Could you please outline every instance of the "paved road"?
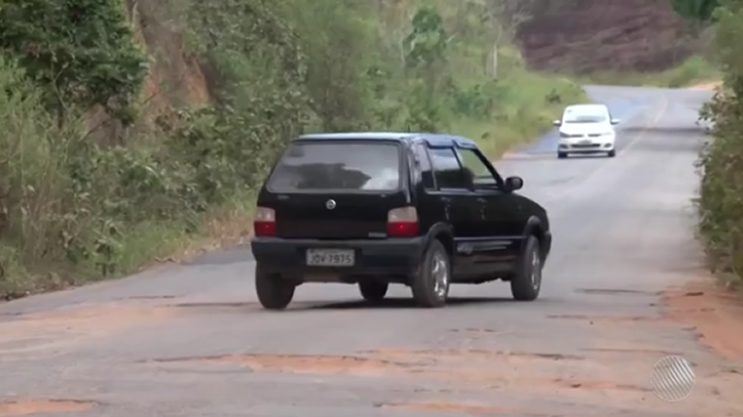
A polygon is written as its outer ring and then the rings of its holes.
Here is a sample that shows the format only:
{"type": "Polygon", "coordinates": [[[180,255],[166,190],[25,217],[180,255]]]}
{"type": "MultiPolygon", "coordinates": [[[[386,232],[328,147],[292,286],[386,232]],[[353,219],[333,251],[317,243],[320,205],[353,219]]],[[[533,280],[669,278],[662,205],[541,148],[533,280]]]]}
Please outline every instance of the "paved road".
{"type": "Polygon", "coordinates": [[[412,309],[408,291],[401,286],[392,293],[397,298],[376,309],[362,304],[354,286],[302,286],[290,310],[278,313],[261,311],[254,295],[250,252],[242,249],[210,254],[187,265],[165,267],[119,281],[15,301],[0,306],[0,395],[24,401],[15,405],[0,404],[0,416],[29,411],[69,411],[69,415],[127,417],[168,416],[342,417],[451,415],[656,417],[742,415],[743,401],[736,399],[743,376],[725,371],[732,366],[699,346],[692,332],[660,318],[660,291],[691,278],[699,272],[700,252],[693,239],[692,199],[697,181],[693,166],[702,138],[695,126],[696,110],[709,93],[696,91],[607,87],[587,87],[593,100],[606,102],[622,120],[618,157],[555,159],[553,133],[497,164],[504,174],[521,174],[527,182],[523,193],[544,202],[552,216],[556,244],[546,268],[542,298],[532,303],[513,303],[505,283],[454,287],[450,307],[436,310],[412,309]],[[696,365],[697,385],[691,397],[679,403],[663,403],[650,392],[649,379],[654,362],[671,353],[682,354],[696,365]]]}

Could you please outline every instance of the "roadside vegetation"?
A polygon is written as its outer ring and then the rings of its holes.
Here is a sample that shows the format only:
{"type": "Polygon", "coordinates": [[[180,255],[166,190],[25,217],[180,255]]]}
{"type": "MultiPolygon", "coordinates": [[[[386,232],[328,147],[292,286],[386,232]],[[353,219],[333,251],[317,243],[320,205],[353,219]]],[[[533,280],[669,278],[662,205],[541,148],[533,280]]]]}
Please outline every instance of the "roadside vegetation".
{"type": "Polygon", "coordinates": [[[719,80],[722,76],[717,66],[701,55],[695,55],[690,57],[677,66],[665,71],[657,72],[617,72],[605,71],[592,74],[585,78],[586,83],[609,85],[640,86],[650,87],[681,88],[703,83],[719,80]]]}
{"type": "Polygon", "coordinates": [[[284,143],[301,132],[355,130],[449,131],[476,139],[495,156],[516,142],[528,140],[544,130],[561,106],[584,98],[578,85],[564,78],[546,77],[526,71],[520,55],[510,42],[516,13],[498,1],[394,0],[278,0],[183,1],[165,0],[73,0],[0,0],[0,275],[0,296],[8,299],[130,272],[149,262],[189,250],[217,238],[236,238],[248,232],[254,191],[284,143]]]}
{"type": "Polygon", "coordinates": [[[743,41],[743,2],[736,0],[706,2],[718,7],[712,12],[710,6],[695,15],[701,21],[714,21],[716,28],[714,47],[724,75],[722,88],[718,90],[714,98],[703,110],[701,116],[712,123],[712,138],[702,153],[700,160],[702,179],[698,204],[700,217],[699,230],[706,249],[711,269],[730,284],[740,285],[743,279],[743,111],[743,56],[740,52],[740,46],[743,41]]]}

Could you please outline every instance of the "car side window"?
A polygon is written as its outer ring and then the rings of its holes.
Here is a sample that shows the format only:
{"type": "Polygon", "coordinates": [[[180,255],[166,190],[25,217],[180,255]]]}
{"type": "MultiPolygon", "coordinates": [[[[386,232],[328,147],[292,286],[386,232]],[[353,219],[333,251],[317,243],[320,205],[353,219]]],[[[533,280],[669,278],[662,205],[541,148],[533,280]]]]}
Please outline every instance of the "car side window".
{"type": "Polygon", "coordinates": [[[471,177],[468,178],[458,159],[456,154],[453,148],[430,148],[430,153],[435,174],[436,181],[440,189],[472,189],[471,177]]]}
{"type": "Polygon", "coordinates": [[[414,156],[418,174],[425,189],[436,189],[436,185],[429,156],[425,146],[421,143],[414,144],[413,155],[414,156]]]}
{"type": "Polygon", "coordinates": [[[474,149],[458,149],[464,169],[470,172],[473,179],[474,188],[501,188],[501,178],[493,175],[484,161],[482,154],[474,149]]]}

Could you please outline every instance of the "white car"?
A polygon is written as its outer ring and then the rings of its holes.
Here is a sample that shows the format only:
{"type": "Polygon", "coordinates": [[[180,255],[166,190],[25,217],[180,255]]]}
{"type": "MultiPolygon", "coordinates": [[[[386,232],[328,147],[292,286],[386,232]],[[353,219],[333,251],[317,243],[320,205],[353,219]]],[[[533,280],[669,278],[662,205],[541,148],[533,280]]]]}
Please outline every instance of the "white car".
{"type": "Polygon", "coordinates": [[[602,104],[578,104],[565,107],[561,120],[555,120],[554,125],[559,127],[558,158],[565,158],[570,154],[587,154],[604,153],[613,158],[616,154],[615,144],[616,138],[616,132],[614,128],[620,121],[612,118],[607,106],[602,104]]]}

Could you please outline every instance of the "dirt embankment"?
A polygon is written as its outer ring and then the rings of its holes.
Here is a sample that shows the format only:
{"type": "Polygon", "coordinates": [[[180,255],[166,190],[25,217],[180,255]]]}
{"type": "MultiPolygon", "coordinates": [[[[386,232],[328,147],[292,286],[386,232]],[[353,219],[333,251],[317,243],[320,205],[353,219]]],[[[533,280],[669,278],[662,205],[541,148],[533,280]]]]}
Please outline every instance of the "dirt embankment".
{"type": "MultiPolygon", "coordinates": [[[[176,109],[186,104],[190,106],[200,106],[210,102],[212,94],[208,77],[208,69],[204,63],[199,61],[195,55],[188,52],[186,45],[186,37],[181,28],[173,22],[178,20],[173,16],[170,3],[151,0],[125,0],[127,17],[131,23],[135,38],[150,57],[150,70],[142,88],[140,100],[142,119],[135,125],[133,133],[147,133],[159,122],[169,124],[176,118],[176,109]]],[[[116,126],[104,123],[107,117],[101,110],[88,115],[89,126],[102,126],[90,135],[101,142],[106,142],[109,137],[116,136],[116,126]]]]}
{"type": "Polygon", "coordinates": [[[691,36],[686,23],[674,12],[670,0],[538,0],[531,14],[533,18],[522,26],[517,36],[529,66],[539,69],[560,70],[576,73],[586,73],[598,71],[656,71],[665,70],[677,65],[699,49],[700,41],[691,36]]]}

